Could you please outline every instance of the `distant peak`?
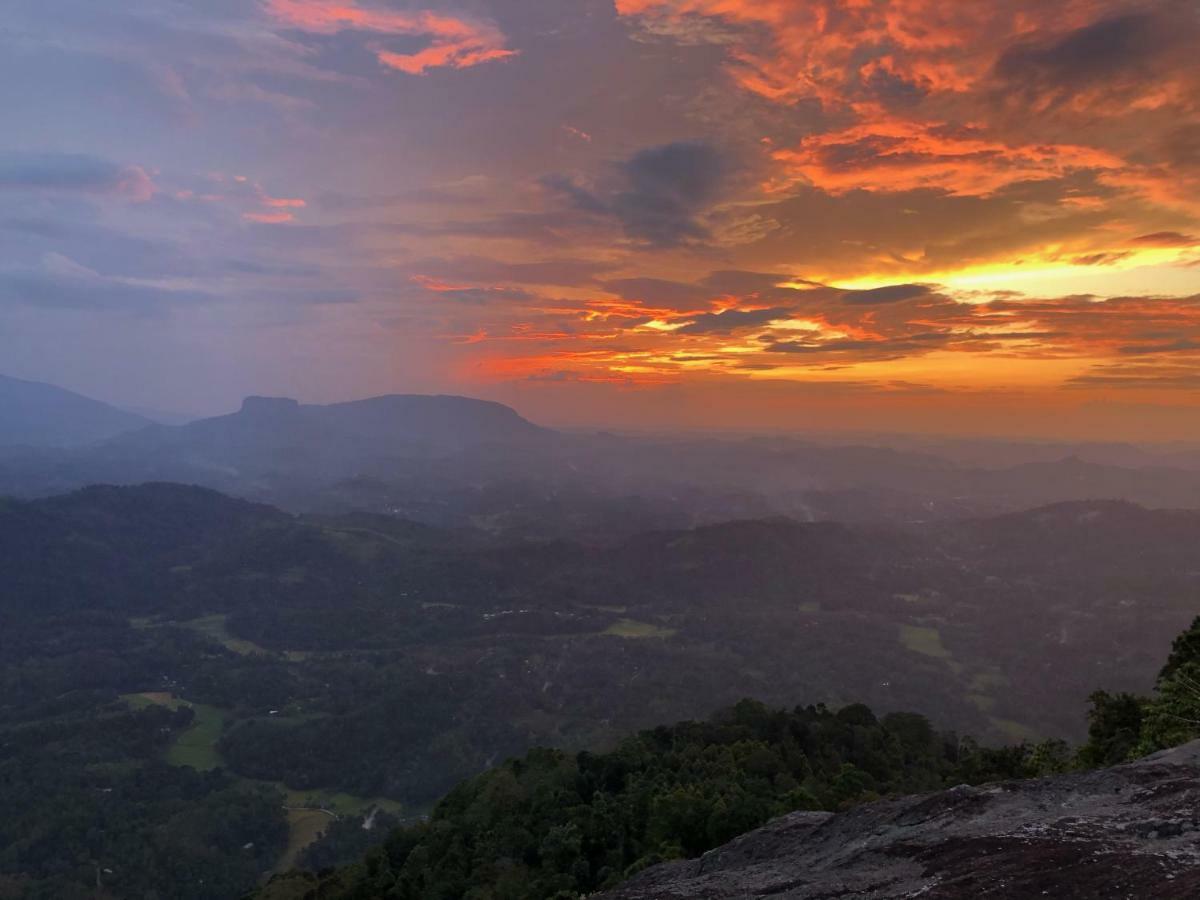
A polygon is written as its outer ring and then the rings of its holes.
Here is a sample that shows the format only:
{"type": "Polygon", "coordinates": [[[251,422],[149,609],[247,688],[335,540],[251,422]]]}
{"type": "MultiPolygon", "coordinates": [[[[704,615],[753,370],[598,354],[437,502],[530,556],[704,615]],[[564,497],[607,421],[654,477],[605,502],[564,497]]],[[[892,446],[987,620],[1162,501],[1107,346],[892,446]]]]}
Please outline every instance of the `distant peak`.
{"type": "Polygon", "coordinates": [[[242,413],[254,415],[275,414],[290,412],[299,408],[299,402],[294,399],[283,397],[248,396],[244,399],[241,409],[242,413]]]}

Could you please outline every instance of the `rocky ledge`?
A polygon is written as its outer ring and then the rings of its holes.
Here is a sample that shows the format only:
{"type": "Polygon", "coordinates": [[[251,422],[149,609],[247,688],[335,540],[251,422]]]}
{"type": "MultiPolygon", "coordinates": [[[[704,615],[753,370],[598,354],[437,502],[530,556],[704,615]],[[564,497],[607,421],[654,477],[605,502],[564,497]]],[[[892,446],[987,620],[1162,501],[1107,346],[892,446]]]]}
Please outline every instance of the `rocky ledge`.
{"type": "Polygon", "coordinates": [[[814,900],[828,898],[1050,898],[1166,900],[1200,897],[1200,741],[1111,769],[975,787],[962,786],[942,792],[871,803],[840,814],[797,812],[776,820],[694,860],[670,863],[648,869],[616,890],[602,895],[603,900],[814,900]]]}

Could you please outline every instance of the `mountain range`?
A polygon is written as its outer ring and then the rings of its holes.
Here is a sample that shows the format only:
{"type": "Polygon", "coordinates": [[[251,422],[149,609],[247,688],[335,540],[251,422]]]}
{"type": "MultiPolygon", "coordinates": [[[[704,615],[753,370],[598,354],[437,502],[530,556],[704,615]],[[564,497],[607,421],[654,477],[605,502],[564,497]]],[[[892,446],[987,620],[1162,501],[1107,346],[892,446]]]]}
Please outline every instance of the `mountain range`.
{"type": "MultiPolygon", "coordinates": [[[[536,425],[502,404],[452,396],[394,395],[318,406],[286,398],[248,397],[238,412],[175,426],[155,425],[117,411],[103,439],[37,446],[35,429],[25,428],[21,447],[0,448],[0,494],[43,496],[96,483],[134,484],[149,481],[193,483],[300,512],[338,513],[359,510],[398,516],[443,527],[480,527],[511,537],[541,539],[564,535],[593,542],[611,542],[645,531],[782,515],[799,520],[907,523],[979,517],[1066,501],[1120,499],[1155,508],[1200,508],[1200,455],[1180,448],[1145,449],[1124,445],[1024,445],[974,441],[940,441],[846,444],[829,439],[648,436],[556,431],[536,425]]],[[[72,420],[70,404],[37,403],[56,388],[18,383],[22,409],[39,409],[47,433],[83,432],[72,420]]]]}

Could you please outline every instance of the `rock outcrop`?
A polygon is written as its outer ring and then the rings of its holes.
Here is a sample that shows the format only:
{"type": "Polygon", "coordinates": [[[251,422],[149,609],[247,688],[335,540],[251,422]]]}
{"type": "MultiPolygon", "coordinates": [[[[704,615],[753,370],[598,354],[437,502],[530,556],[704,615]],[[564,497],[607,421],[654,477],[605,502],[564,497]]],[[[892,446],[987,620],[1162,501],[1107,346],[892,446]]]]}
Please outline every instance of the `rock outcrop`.
{"type": "Polygon", "coordinates": [[[1049,898],[1167,900],[1200,897],[1200,741],[1111,769],[971,787],[872,803],[838,814],[797,812],[774,821],[696,859],[652,867],[602,898],[606,900],[824,900],[828,898],[1049,898]]]}

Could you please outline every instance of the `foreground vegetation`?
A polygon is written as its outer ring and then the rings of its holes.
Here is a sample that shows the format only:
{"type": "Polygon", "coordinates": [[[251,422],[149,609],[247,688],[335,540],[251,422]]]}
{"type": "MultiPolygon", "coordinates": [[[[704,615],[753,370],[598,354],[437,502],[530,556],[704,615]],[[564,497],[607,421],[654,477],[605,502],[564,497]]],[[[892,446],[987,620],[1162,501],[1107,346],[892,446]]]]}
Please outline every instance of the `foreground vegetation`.
{"type": "Polygon", "coordinates": [[[33,900],[69,900],[102,897],[141,897],[204,898],[237,896],[282,854],[288,833],[279,791],[245,784],[225,772],[171,766],[162,759],[172,739],[192,726],[192,710],[150,706],[134,711],[122,703],[91,706],[98,698],[77,694],[61,698],[53,714],[33,723],[0,726],[0,792],[5,808],[0,821],[0,897],[21,897],[33,900]]]}
{"type": "Polygon", "coordinates": [[[1091,767],[1113,765],[1147,755],[1158,750],[1184,743],[1200,736],[1200,616],[1175,639],[1167,662],[1160,672],[1152,696],[1140,696],[1123,692],[1098,691],[1092,694],[1088,743],[1080,750],[1080,764],[1091,767]]]}
{"type": "Polygon", "coordinates": [[[834,712],[819,706],[780,712],[748,700],[704,723],[687,722],[638,734],[607,755],[537,750],[459,786],[438,805],[428,823],[398,830],[356,865],[315,875],[301,872],[278,877],[258,894],[259,900],[362,900],[377,897],[411,900],[568,900],[613,886],[644,867],[668,859],[696,856],[785,812],[801,809],[835,810],[888,795],[911,793],[959,784],[1032,777],[1116,763],[1200,737],[1200,618],[1176,640],[1152,698],[1093,693],[1088,741],[1076,751],[1057,740],[992,749],[934,730],[923,716],[898,712],[879,719],[861,704],[834,712]]]}
{"type": "Polygon", "coordinates": [[[952,784],[1031,774],[1038,755],[1025,748],[990,750],[933,729],[924,717],[901,712],[878,719],[865,705],[848,706],[836,712],[818,706],[780,712],[747,700],[706,722],[687,722],[640,733],[606,755],[538,749],[456,787],[437,807],[428,823],[397,830],[359,865],[320,876],[300,873],[274,880],[259,896],[273,900],[319,896],[323,898],[393,897],[399,900],[504,900],[569,898],[614,885],[638,869],[665,859],[697,855],[782,813],[797,809],[835,809],[888,794],[911,793],[952,784]]]}

